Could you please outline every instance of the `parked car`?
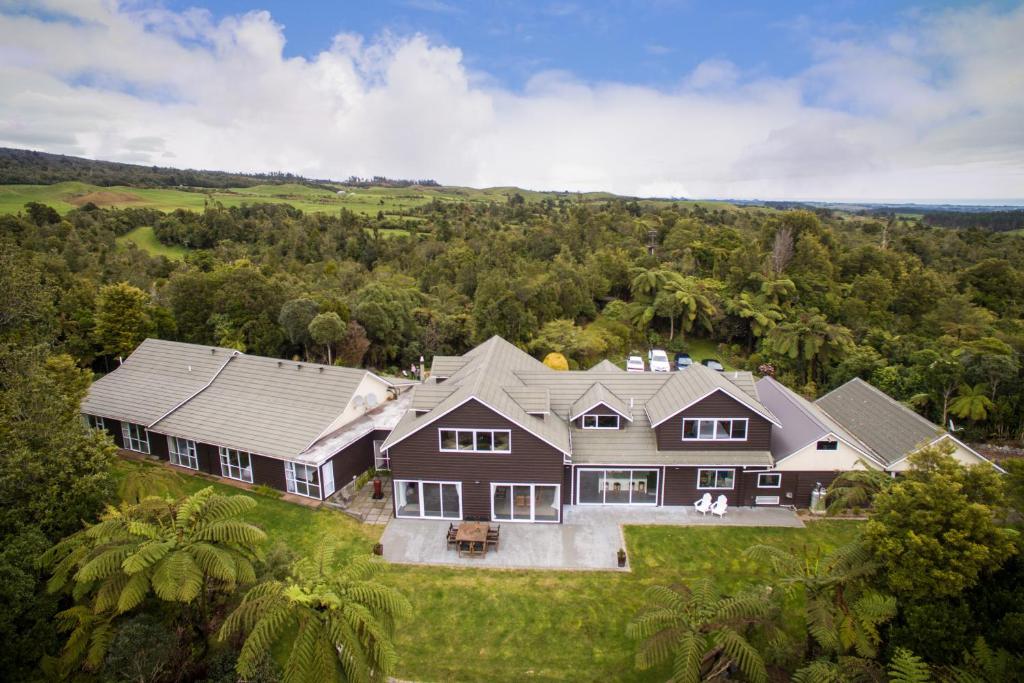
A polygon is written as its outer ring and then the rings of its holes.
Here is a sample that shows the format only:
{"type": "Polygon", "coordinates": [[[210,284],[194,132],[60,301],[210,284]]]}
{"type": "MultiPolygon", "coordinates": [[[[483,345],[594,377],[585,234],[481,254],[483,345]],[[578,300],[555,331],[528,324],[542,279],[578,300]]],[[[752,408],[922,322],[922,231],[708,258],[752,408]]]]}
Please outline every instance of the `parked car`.
{"type": "Polygon", "coordinates": [[[682,370],[693,364],[693,360],[688,353],[677,352],[674,357],[677,370],[682,370]]]}
{"type": "Polygon", "coordinates": [[[646,368],[644,360],[641,356],[630,356],[627,361],[626,368],[626,372],[644,372],[646,368]]]}
{"type": "Polygon", "coordinates": [[[724,371],[724,367],[721,362],[716,359],[705,359],[700,362],[704,365],[709,368],[720,372],[724,371]]]}
{"type": "Polygon", "coordinates": [[[649,352],[650,370],[654,372],[669,372],[671,368],[667,354],[664,350],[654,349],[649,352]]]}

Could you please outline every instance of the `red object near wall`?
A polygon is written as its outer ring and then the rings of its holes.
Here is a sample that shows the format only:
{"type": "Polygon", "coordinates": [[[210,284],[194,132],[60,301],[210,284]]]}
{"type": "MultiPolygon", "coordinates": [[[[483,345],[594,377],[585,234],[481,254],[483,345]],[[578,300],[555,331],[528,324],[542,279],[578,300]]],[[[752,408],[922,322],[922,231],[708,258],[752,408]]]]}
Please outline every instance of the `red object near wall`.
{"type": "Polygon", "coordinates": [[[373,499],[378,500],[383,499],[382,482],[378,477],[373,480],[373,499]]]}

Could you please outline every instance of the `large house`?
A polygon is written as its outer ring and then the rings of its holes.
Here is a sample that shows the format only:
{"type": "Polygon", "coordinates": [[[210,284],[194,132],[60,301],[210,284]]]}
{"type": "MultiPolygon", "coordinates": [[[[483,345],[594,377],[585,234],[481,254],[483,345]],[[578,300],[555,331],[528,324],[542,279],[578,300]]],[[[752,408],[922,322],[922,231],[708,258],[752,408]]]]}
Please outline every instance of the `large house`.
{"type": "Polygon", "coordinates": [[[272,359],[244,354],[231,349],[147,339],[116,370],[94,382],[81,408],[92,426],[108,431],[121,449],[154,456],[180,467],[321,500],[374,465],[374,453],[409,403],[408,386],[364,370],[272,359]]]}
{"type": "Polygon", "coordinates": [[[811,403],[771,378],[754,379],[750,372],[717,372],[700,365],[669,373],[627,373],[605,360],[588,371],[556,372],[498,336],[460,356],[435,356],[427,382],[413,386],[360,370],[256,357],[221,348],[147,340],[118,369],[95,383],[81,409],[93,425],[108,430],[123,449],[151,454],[182,467],[321,499],[371,466],[392,470],[396,517],[559,523],[565,506],[688,506],[704,494],[725,495],[733,506],[808,506],[813,489],[849,469],[869,467],[896,474],[906,468],[908,455],[935,442],[950,441],[956,457],[967,465],[988,462],[965,444],[858,378],[811,403]]]}

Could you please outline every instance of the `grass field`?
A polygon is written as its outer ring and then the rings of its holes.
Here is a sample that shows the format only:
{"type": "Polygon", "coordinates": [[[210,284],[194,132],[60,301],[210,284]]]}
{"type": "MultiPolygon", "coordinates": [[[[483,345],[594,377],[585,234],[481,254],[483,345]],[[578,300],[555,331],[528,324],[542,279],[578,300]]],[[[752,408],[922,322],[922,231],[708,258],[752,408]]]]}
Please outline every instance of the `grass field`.
{"type": "Polygon", "coordinates": [[[115,239],[118,244],[123,245],[130,242],[154,256],[165,256],[172,260],[181,260],[188,251],[185,247],[174,245],[165,245],[158,240],[151,226],[141,226],[115,239]]]}
{"type": "MultiPolygon", "coordinates": [[[[625,534],[633,572],[527,571],[394,566],[384,577],[407,596],[415,606],[412,619],[401,626],[396,640],[401,658],[397,677],[410,680],[511,681],[632,681],[665,680],[667,672],[638,672],[633,665],[635,646],[625,635],[626,624],[644,603],[644,588],[654,584],[669,584],[710,575],[727,591],[769,579],[764,567],[743,557],[743,550],[756,542],[798,548],[819,546],[830,549],[854,539],[861,531],[857,521],[811,521],[806,529],[766,529],[731,527],[625,527],[625,534]]],[[[344,553],[367,553],[378,538],[382,528],[362,525],[338,512],[306,508],[256,494],[258,508],[249,518],[297,552],[306,552],[326,537],[337,543],[344,553]]],[[[802,621],[799,603],[785,605],[784,628],[798,638],[802,621]]],[[[200,477],[186,477],[185,486],[190,492],[211,485],[228,494],[239,491],[200,477]]],[[[138,464],[119,464],[121,472],[138,464]]]]}
{"type": "Polygon", "coordinates": [[[336,212],[344,208],[359,214],[375,216],[381,211],[387,216],[404,218],[400,213],[436,200],[446,202],[506,202],[513,193],[519,192],[528,202],[563,196],[593,201],[614,197],[606,193],[566,194],[520,190],[516,188],[413,187],[405,188],[370,187],[366,188],[346,187],[336,191],[330,187],[314,187],[298,184],[260,185],[244,188],[213,189],[207,188],[141,188],[121,186],[101,187],[79,182],[65,182],[51,185],[0,185],[0,213],[17,213],[28,201],[50,205],[62,214],[90,201],[100,207],[136,207],[172,211],[179,208],[202,211],[207,201],[216,201],[227,207],[239,206],[244,203],[287,203],[305,212],[336,212]]]}

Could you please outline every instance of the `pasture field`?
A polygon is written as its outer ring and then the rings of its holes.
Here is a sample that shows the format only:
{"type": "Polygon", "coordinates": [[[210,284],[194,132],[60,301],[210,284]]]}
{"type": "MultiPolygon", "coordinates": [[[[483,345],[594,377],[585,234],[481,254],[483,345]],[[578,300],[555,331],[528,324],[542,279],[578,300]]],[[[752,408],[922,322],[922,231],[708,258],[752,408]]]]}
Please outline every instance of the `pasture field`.
{"type": "Polygon", "coordinates": [[[133,243],[153,256],[165,256],[171,260],[182,260],[188,249],[179,245],[165,245],[158,240],[151,226],[141,226],[115,239],[120,246],[129,243],[133,243]]]}

